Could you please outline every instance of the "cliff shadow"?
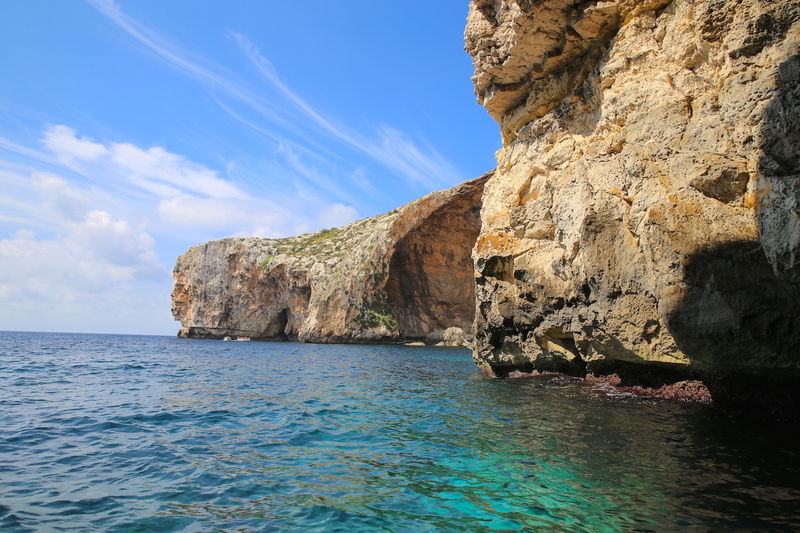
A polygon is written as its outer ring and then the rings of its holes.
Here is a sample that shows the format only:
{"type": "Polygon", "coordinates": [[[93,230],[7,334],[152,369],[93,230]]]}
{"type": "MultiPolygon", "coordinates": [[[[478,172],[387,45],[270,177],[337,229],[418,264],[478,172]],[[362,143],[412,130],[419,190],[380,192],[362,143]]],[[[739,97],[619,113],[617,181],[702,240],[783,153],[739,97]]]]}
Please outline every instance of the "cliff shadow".
{"type": "Polygon", "coordinates": [[[778,70],[779,91],[764,113],[761,153],[759,159],[759,175],[755,192],[759,237],[769,260],[779,275],[800,283],[800,54],[796,54],[781,64],[778,70]]]}
{"type": "Polygon", "coordinates": [[[759,240],[740,240],[702,249],[688,257],[684,265],[684,280],[687,286],[680,300],[667,317],[667,324],[677,344],[699,371],[716,401],[754,409],[766,408],[796,417],[800,409],[800,264],[797,259],[800,246],[800,64],[800,55],[795,55],[780,65],[778,72],[779,85],[777,94],[764,112],[756,187],[752,195],[755,200],[759,240]]]}

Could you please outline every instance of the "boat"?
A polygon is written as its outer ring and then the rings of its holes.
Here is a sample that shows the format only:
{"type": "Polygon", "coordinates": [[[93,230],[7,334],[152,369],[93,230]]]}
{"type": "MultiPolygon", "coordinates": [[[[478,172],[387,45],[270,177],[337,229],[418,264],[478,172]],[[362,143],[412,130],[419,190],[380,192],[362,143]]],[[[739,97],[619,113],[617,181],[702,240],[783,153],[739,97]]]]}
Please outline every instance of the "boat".
{"type": "Polygon", "coordinates": [[[239,336],[234,340],[239,341],[249,341],[251,340],[250,337],[240,336],[239,336]]]}

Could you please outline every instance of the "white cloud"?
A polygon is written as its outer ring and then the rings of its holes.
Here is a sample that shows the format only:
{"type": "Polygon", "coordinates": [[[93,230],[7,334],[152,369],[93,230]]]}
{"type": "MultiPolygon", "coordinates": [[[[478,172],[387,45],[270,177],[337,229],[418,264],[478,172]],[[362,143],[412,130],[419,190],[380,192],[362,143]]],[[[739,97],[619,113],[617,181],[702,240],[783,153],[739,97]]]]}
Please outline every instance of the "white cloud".
{"type": "Polygon", "coordinates": [[[52,151],[60,159],[67,162],[75,160],[92,161],[104,156],[107,152],[107,148],[101,144],[95,142],[84,137],[79,138],[73,129],[63,125],[57,125],[46,129],[43,141],[46,147],[52,151]]]}
{"type": "MultiPolygon", "coordinates": [[[[64,125],[55,125],[47,128],[44,135],[44,144],[69,168],[102,184],[108,185],[115,179],[126,185],[131,184],[151,194],[163,197],[175,196],[182,193],[195,194],[217,198],[247,198],[246,194],[233,183],[220,177],[217,172],[177,154],[172,153],[160,147],[141,148],[130,143],[98,143],[78,136],[76,131],[64,125]]],[[[45,188],[59,186],[45,177],[41,177],[41,186],[45,188]]]]}
{"type": "MultiPolygon", "coordinates": [[[[0,214],[0,220],[39,228],[42,224],[26,224],[25,216],[32,217],[38,213],[51,218],[50,225],[68,222],[84,223],[87,211],[127,212],[129,219],[153,213],[163,235],[186,240],[206,240],[230,235],[287,236],[298,228],[302,230],[315,229],[314,212],[327,205],[331,197],[342,200],[342,204],[353,204],[347,189],[341,187],[290,147],[282,146],[272,154],[276,159],[257,174],[246,169],[239,170],[235,162],[227,163],[224,174],[158,146],[145,148],[126,142],[103,142],[87,141],[72,128],[58,125],[47,127],[44,137],[67,136],[82,142],[90,142],[104,149],[90,161],[73,157],[69,160],[57,153],[63,170],[82,176],[92,187],[81,190],[54,173],[32,170],[29,178],[21,178],[18,173],[0,170],[0,183],[7,180],[21,190],[24,182],[41,201],[31,201],[30,194],[22,194],[23,200],[0,198],[0,205],[9,205],[17,214],[0,214]],[[257,180],[265,173],[274,177],[286,175],[281,184],[267,189],[268,198],[251,196],[232,178],[235,173],[257,180]],[[96,203],[100,196],[104,198],[101,206],[96,203]]],[[[326,220],[350,219],[340,215],[326,220]]]]}
{"type": "Polygon", "coordinates": [[[12,239],[0,239],[0,324],[7,329],[33,329],[41,331],[74,331],[168,333],[174,331],[169,313],[169,275],[163,267],[157,281],[139,281],[141,274],[140,265],[115,265],[99,258],[92,251],[98,243],[77,243],[69,236],[65,239],[33,240],[34,234],[18,232],[12,239]]]}
{"type": "Polygon", "coordinates": [[[35,189],[39,192],[42,202],[41,206],[56,216],[68,220],[78,220],[82,218],[86,210],[86,200],[84,196],[73,188],[63,179],[50,173],[34,172],[32,176],[35,189]]]}
{"type": "Polygon", "coordinates": [[[232,222],[231,217],[238,218],[238,211],[235,205],[214,199],[206,199],[194,197],[184,197],[178,196],[160,201],[157,207],[158,213],[167,223],[184,228],[189,227],[207,230],[218,228],[222,226],[228,227],[232,222]]]}
{"type": "Polygon", "coordinates": [[[82,293],[100,293],[118,289],[121,282],[168,280],[168,271],[158,260],[155,254],[154,241],[146,232],[133,228],[129,223],[114,219],[110,214],[99,211],[87,213],[85,220],[79,223],[69,223],[64,234],[52,239],[35,240],[36,234],[27,230],[18,230],[11,239],[0,240],[0,285],[6,286],[6,297],[12,300],[2,305],[12,305],[17,301],[31,298],[36,301],[49,300],[51,294],[70,294],[76,297],[82,293]]]}
{"type": "MultiPolygon", "coordinates": [[[[151,214],[162,235],[185,240],[213,239],[231,235],[282,237],[295,233],[345,224],[358,218],[356,202],[351,193],[362,188],[377,192],[366,179],[363,167],[345,176],[358,183],[358,187],[344,187],[326,174],[325,170],[289,146],[280,145],[272,154],[275,159],[256,172],[229,161],[224,174],[158,146],[144,148],[131,143],[90,141],[68,126],[57,125],[47,127],[43,138],[66,137],[101,147],[91,161],[75,156],[68,162],[62,158],[62,169],[70,174],[76,173],[85,179],[68,181],[59,175],[29,167],[30,176],[24,177],[18,172],[3,170],[0,160],[0,183],[7,182],[20,192],[18,198],[0,197],[0,206],[9,206],[7,212],[0,215],[0,221],[41,229],[68,224],[92,227],[100,225],[97,213],[87,220],[88,212],[123,213],[122,217],[131,220],[151,214]],[[234,179],[238,175],[257,181],[264,173],[280,183],[265,189],[263,198],[248,194],[234,179]]],[[[104,228],[122,228],[105,220],[104,228]]]]}
{"type": "Polygon", "coordinates": [[[306,218],[283,207],[267,201],[255,200],[242,201],[230,199],[213,199],[182,196],[159,201],[158,208],[159,216],[176,228],[185,230],[214,232],[219,236],[259,237],[276,238],[285,237],[321,228],[335,227],[347,224],[360,218],[358,212],[354,207],[338,203],[325,205],[317,211],[316,215],[306,218]]]}
{"type": "Polygon", "coordinates": [[[143,227],[119,218],[104,210],[88,209],[90,198],[86,191],[79,190],[60,177],[51,173],[34,172],[31,177],[31,197],[27,199],[31,207],[37,211],[39,225],[46,228],[49,237],[37,241],[37,233],[26,227],[17,229],[10,239],[0,240],[0,283],[6,284],[10,280],[26,290],[37,289],[54,290],[67,282],[76,290],[92,290],[100,284],[110,284],[122,280],[143,280],[164,279],[169,273],[157,257],[154,240],[143,227]]]}
{"type": "Polygon", "coordinates": [[[166,271],[156,256],[154,239],[142,229],[137,229],[127,221],[116,219],[109,213],[101,210],[95,210],[87,212],[82,223],[70,224],[66,243],[83,257],[96,261],[103,266],[111,279],[158,279],[163,277],[166,271]]]}
{"type": "Polygon", "coordinates": [[[9,238],[0,239],[0,323],[4,328],[74,331],[167,332],[173,322],[169,318],[168,294],[170,281],[169,271],[157,256],[155,240],[146,229],[143,221],[135,222],[116,216],[107,210],[92,208],[104,195],[69,182],[54,173],[31,171],[27,177],[22,174],[5,176],[5,180],[15,185],[14,193],[25,200],[6,205],[17,213],[18,221],[11,221],[17,228],[9,238]]]}
{"type": "Polygon", "coordinates": [[[292,212],[284,206],[279,206],[269,201],[256,199],[244,200],[208,198],[181,196],[160,201],[157,208],[159,216],[176,229],[197,233],[198,238],[208,239],[211,234],[215,239],[223,236],[258,237],[277,238],[303,232],[295,230],[299,227],[304,230],[309,227],[309,220],[301,213],[292,212]]]}
{"type": "MultiPolygon", "coordinates": [[[[218,173],[176,154],[171,153],[159,147],[152,147],[145,150],[129,143],[116,143],[111,145],[111,161],[120,173],[126,175],[136,183],[150,182],[150,190],[153,191],[152,185],[167,184],[186,191],[217,198],[245,198],[247,195],[232,183],[218,177],[218,173]],[[135,178],[146,181],[135,182],[135,178]]],[[[162,191],[170,191],[165,187],[162,191]]]]}
{"type": "Polygon", "coordinates": [[[353,207],[337,203],[325,207],[317,214],[317,221],[320,226],[327,228],[340,226],[348,224],[358,219],[358,211],[353,207]]]}
{"type": "Polygon", "coordinates": [[[37,237],[37,233],[35,231],[28,228],[21,228],[14,232],[12,239],[15,240],[33,240],[37,237]]]}

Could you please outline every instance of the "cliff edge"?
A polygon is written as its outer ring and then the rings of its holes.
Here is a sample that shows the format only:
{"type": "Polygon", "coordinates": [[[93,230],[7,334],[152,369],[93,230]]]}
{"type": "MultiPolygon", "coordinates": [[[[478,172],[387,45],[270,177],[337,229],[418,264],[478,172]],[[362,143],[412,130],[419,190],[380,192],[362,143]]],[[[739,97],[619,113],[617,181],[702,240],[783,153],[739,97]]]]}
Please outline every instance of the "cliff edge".
{"type": "Polygon", "coordinates": [[[448,190],[436,192],[382,215],[358,221],[346,226],[284,239],[229,238],[193,247],[179,257],[173,271],[172,313],[183,326],[179,336],[217,339],[228,336],[324,342],[382,342],[407,340],[461,344],[465,333],[471,331],[474,314],[474,279],[471,252],[479,231],[481,195],[489,174],[448,190]]]}
{"type": "Polygon", "coordinates": [[[621,375],[662,374],[652,381],[700,376],[719,399],[769,389],[769,395],[796,398],[800,367],[800,54],[800,4],[794,0],[631,0],[582,2],[565,0],[472,0],[465,34],[466,50],[473,56],[475,94],[500,125],[504,146],[497,154],[498,167],[484,190],[480,233],[473,254],[477,274],[474,360],[492,374],[556,370],[578,375],[615,373],[621,375]]]}
{"type": "Polygon", "coordinates": [[[466,48],[473,58],[477,99],[499,123],[503,142],[494,172],[447,191],[434,193],[391,212],[342,227],[285,239],[225,239],[195,247],[179,258],[174,271],[173,314],[183,325],[180,335],[192,337],[242,336],[324,342],[461,341],[469,335],[476,365],[495,376],[552,371],[656,389],[682,382],[676,394],[696,390],[701,379],[716,400],[800,406],[800,104],[800,4],[795,0],[611,0],[471,0],[465,36],[466,48]]]}

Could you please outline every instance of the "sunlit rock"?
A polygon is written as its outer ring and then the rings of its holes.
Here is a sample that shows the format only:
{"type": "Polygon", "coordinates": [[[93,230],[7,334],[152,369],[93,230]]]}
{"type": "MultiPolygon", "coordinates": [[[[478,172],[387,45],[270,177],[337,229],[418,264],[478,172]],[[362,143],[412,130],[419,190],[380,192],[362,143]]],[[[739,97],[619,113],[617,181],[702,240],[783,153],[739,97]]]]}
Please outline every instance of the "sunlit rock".
{"type": "Polygon", "coordinates": [[[500,125],[505,146],[497,153],[498,168],[484,189],[480,236],[473,251],[477,277],[475,360],[496,375],[554,369],[580,375],[625,364],[656,364],[702,374],[709,383],[746,382],[748,376],[766,376],[791,388],[800,375],[800,255],[800,3],[793,0],[568,1],[472,0],[465,36],[466,48],[473,58],[476,95],[500,125]]]}
{"type": "Polygon", "coordinates": [[[479,231],[481,194],[488,175],[445,191],[436,192],[390,212],[341,227],[284,239],[229,238],[193,247],[178,259],[174,271],[173,316],[182,323],[181,336],[222,338],[227,335],[326,342],[382,342],[404,340],[463,342],[463,330],[471,331],[474,313],[474,279],[471,252],[479,231]],[[462,337],[457,339],[452,328],[462,329],[462,337]]]}

